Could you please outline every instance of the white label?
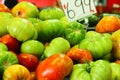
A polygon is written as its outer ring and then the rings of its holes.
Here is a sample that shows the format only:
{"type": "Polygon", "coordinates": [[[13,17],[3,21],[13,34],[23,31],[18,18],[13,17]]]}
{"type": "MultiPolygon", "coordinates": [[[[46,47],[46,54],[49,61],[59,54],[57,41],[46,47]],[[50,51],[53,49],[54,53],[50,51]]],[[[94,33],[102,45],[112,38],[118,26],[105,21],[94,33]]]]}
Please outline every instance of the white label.
{"type": "Polygon", "coordinates": [[[97,12],[94,4],[93,0],[61,0],[61,5],[63,9],[65,14],[69,21],[73,21],[78,20],[87,16],[93,14],[97,12]]]}

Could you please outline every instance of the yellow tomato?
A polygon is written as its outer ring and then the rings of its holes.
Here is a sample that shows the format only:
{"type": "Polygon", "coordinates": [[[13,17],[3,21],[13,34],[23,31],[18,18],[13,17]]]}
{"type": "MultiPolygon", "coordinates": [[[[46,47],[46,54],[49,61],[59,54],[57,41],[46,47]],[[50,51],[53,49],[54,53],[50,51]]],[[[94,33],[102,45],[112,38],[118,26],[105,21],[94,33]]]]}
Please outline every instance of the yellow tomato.
{"type": "Polygon", "coordinates": [[[16,65],[9,66],[4,72],[3,76],[3,80],[31,80],[31,75],[27,68],[19,64],[14,64],[16,65]]]}

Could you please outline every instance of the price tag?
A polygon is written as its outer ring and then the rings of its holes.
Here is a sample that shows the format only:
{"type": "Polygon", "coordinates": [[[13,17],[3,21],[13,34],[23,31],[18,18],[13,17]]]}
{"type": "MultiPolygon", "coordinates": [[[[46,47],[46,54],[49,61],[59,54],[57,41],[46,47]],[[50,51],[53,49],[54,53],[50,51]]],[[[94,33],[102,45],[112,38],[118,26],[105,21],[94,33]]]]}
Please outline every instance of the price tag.
{"type": "Polygon", "coordinates": [[[65,14],[69,21],[73,21],[78,20],[85,17],[95,13],[97,12],[94,4],[93,0],[60,0],[62,8],[63,8],[65,14]]]}

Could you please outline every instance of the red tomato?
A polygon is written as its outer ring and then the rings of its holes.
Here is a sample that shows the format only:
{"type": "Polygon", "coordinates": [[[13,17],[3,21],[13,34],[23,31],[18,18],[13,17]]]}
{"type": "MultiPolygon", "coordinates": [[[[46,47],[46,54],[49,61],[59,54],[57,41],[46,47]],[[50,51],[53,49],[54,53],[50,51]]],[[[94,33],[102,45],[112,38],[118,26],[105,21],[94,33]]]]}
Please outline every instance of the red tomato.
{"type": "Polygon", "coordinates": [[[26,67],[29,71],[35,71],[35,70],[37,67],[39,63],[39,62],[38,58],[34,55],[25,53],[21,53],[18,55],[18,59],[19,63],[26,67]]]}
{"type": "Polygon", "coordinates": [[[7,45],[8,49],[9,50],[14,52],[17,53],[19,52],[21,44],[21,42],[20,42],[15,38],[10,35],[11,34],[5,34],[7,35],[3,35],[0,40],[1,42],[7,45]]]}
{"type": "Polygon", "coordinates": [[[87,61],[92,61],[93,59],[91,52],[87,50],[76,48],[71,48],[67,53],[68,56],[73,60],[77,60],[81,63],[85,63],[87,61]]]}
{"type": "Polygon", "coordinates": [[[73,66],[73,62],[72,61],[67,55],[63,54],[56,54],[54,55],[53,55],[45,59],[41,62],[39,64],[36,70],[36,76],[37,80],[63,80],[65,76],[69,75],[71,71],[73,66]]]}

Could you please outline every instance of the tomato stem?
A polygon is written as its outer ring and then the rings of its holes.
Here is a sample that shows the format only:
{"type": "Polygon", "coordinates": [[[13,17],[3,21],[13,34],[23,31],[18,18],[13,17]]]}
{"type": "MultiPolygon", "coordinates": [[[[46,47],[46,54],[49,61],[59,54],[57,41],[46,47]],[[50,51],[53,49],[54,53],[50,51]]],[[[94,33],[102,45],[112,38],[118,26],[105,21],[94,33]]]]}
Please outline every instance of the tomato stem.
{"type": "Polygon", "coordinates": [[[86,69],[89,74],[90,72],[90,68],[91,70],[90,65],[90,64],[88,60],[86,60],[86,67],[87,65],[86,69]]]}

